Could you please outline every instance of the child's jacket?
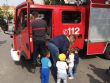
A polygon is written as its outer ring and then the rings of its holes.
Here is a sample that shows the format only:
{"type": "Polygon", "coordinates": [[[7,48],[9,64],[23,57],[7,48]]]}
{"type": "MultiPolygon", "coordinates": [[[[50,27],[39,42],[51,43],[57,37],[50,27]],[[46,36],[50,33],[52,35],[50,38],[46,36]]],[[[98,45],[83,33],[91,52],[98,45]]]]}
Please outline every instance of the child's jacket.
{"type": "Polygon", "coordinates": [[[42,68],[50,68],[51,66],[51,62],[49,58],[45,57],[44,56],[41,60],[42,66],[42,68]]]}

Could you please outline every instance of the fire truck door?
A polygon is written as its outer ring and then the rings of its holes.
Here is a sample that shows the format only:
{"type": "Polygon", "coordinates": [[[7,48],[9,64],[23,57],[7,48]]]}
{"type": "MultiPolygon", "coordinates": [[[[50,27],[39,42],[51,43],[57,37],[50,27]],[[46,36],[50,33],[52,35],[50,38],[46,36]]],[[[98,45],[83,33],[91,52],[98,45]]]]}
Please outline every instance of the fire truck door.
{"type": "Polygon", "coordinates": [[[81,50],[83,48],[84,40],[84,36],[85,26],[84,21],[85,23],[85,14],[84,16],[85,12],[84,14],[85,10],[86,9],[82,8],[78,10],[76,9],[72,9],[71,11],[69,10],[70,11],[64,10],[62,12],[62,23],[61,28],[62,26],[61,30],[62,28],[61,32],[62,30],[63,34],[70,35],[71,34],[75,34],[76,36],[76,42],[71,46],[74,47],[79,47],[81,50]],[[77,37],[80,35],[80,38],[77,37]]]}
{"type": "Polygon", "coordinates": [[[29,16],[28,13],[29,15],[28,8],[26,9],[21,9],[23,8],[17,10],[20,10],[18,16],[17,14],[17,19],[16,26],[17,24],[16,29],[16,33],[14,39],[15,37],[15,41],[17,48],[15,48],[21,52],[21,54],[22,54],[28,59],[32,58],[30,56],[30,43],[29,38],[30,40],[29,31],[30,27],[29,29],[29,23],[28,18],[29,20],[29,16]]]}

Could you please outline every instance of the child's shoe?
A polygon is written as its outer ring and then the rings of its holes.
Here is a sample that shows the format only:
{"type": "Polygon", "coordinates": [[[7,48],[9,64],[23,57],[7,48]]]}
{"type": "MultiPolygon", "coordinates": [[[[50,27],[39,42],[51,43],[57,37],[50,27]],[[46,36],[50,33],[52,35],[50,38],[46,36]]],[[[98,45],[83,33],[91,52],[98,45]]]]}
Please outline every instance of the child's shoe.
{"type": "Polygon", "coordinates": [[[70,79],[74,79],[74,77],[67,77],[70,79]]]}

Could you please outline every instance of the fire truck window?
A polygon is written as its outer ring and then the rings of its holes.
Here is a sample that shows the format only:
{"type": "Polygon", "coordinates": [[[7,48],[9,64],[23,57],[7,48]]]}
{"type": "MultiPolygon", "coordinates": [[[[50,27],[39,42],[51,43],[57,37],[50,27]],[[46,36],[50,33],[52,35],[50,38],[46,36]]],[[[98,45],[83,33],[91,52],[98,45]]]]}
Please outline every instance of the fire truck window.
{"type": "Polygon", "coordinates": [[[22,10],[18,16],[17,14],[17,20],[16,24],[17,22],[16,27],[16,34],[21,33],[19,32],[23,32],[22,31],[26,26],[26,17],[27,13],[26,10],[22,10]]]}
{"type": "Polygon", "coordinates": [[[65,23],[80,23],[81,21],[81,12],[77,11],[63,11],[62,14],[62,22],[65,23]]]}
{"type": "Polygon", "coordinates": [[[20,21],[20,27],[22,31],[26,26],[26,20],[27,16],[25,11],[24,10],[21,14],[20,21]]]}

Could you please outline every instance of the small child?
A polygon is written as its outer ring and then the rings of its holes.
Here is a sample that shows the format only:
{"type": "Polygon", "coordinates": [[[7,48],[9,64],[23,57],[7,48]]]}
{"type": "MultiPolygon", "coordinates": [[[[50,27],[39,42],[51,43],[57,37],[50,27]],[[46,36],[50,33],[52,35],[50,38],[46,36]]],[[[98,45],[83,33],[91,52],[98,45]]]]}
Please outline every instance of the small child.
{"type": "Polygon", "coordinates": [[[75,57],[74,53],[74,49],[72,48],[70,48],[69,51],[69,56],[67,60],[68,65],[69,67],[68,71],[69,77],[69,79],[74,79],[73,74],[74,61],[74,57],[75,57]]]}
{"type": "Polygon", "coordinates": [[[73,54],[75,54],[74,59],[74,64],[73,71],[73,75],[74,77],[77,73],[77,67],[79,63],[79,55],[78,54],[79,48],[76,47],[75,49],[75,53],[73,54]]]}
{"type": "Polygon", "coordinates": [[[59,54],[59,60],[61,60],[56,62],[57,72],[57,83],[61,83],[61,80],[63,80],[63,83],[67,83],[67,71],[68,67],[66,61],[65,63],[66,57],[66,55],[62,53],[63,54],[59,54]]]}
{"type": "Polygon", "coordinates": [[[41,62],[42,65],[41,70],[41,83],[49,83],[49,73],[51,65],[51,62],[49,58],[50,56],[50,52],[47,50],[45,50],[45,56],[42,57],[41,62]]]}

